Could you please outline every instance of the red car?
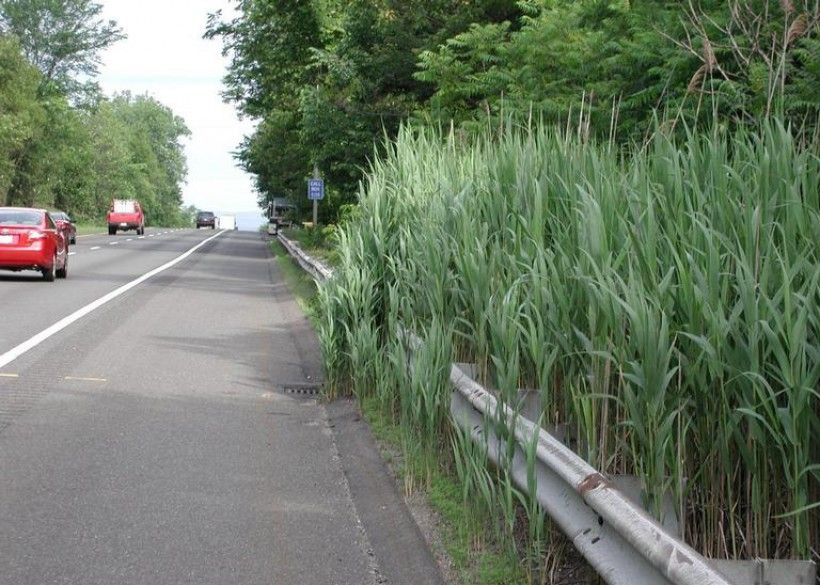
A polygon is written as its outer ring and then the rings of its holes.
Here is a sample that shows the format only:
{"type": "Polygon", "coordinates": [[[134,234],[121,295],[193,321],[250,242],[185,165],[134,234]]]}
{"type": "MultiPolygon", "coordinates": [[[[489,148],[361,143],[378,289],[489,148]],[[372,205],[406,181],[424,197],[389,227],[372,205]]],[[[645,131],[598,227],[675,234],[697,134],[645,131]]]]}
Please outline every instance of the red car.
{"type": "Polygon", "coordinates": [[[13,271],[32,270],[40,271],[46,281],[52,281],[56,278],[66,278],[68,267],[68,237],[64,229],[60,229],[47,211],[41,209],[6,207],[0,207],[0,269],[13,271]]]}
{"type": "Polygon", "coordinates": [[[139,202],[134,200],[124,200],[114,199],[111,204],[107,215],[108,231],[109,235],[115,235],[118,230],[136,230],[137,235],[144,235],[145,218],[139,202]]]}
{"type": "Polygon", "coordinates": [[[69,244],[73,245],[76,244],[77,231],[76,226],[73,221],[67,213],[60,211],[50,211],[49,213],[54,221],[58,228],[63,230],[66,234],[69,240],[69,244]]]}

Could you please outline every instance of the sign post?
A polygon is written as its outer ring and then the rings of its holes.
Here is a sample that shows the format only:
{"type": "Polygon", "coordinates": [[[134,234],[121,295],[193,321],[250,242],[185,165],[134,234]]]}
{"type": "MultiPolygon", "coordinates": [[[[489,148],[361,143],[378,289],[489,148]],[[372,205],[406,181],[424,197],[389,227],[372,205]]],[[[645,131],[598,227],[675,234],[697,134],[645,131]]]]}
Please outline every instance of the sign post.
{"type": "Polygon", "coordinates": [[[266,210],[266,214],[268,221],[267,231],[268,235],[274,236],[278,234],[278,224],[275,218],[274,205],[274,201],[271,199],[269,199],[266,210]]]}
{"type": "Polygon", "coordinates": [[[313,178],[308,181],[308,197],[313,203],[313,224],[314,228],[318,228],[318,201],[324,198],[324,181],[320,178],[318,165],[314,165],[314,169],[313,178]]]}

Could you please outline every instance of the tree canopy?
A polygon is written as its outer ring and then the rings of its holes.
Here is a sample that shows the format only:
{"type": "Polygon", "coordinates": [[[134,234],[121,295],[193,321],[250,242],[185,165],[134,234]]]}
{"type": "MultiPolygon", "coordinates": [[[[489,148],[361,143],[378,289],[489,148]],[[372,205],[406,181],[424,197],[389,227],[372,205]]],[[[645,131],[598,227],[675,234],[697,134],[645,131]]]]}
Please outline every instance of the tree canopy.
{"type": "Polygon", "coordinates": [[[221,40],[229,62],[224,98],[237,104],[242,114],[260,121],[256,131],[239,146],[238,160],[256,179],[262,203],[275,196],[290,196],[305,205],[304,180],[317,163],[330,186],[330,204],[322,207],[331,216],[339,204],[353,201],[364,169],[384,138],[393,137],[403,121],[460,125],[466,130],[500,117],[565,125],[587,135],[621,144],[642,140],[658,126],[679,131],[707,124],[754,125],[776,112],[807,134],[818,132],[819,8],[814,0],[702,0],[697,3],[674,0],[650,0],[638,3],[621,0],[482,0],[314,0],[310,1],[240,0],[236,17],[226,22],[220,13],[211,15],[205,36],[221,40]]]}
{"type": "Polygon", "coordinates": [[[255,175],[261,204],[277,196],[289,196],[304,205],[304,181],[316,163],[330,184],[329,200],[322,210],[332,215],[340,204],[352,201],[363,169],[382,135],[393,136],[403,120],[413,114],[431,95],[431,85],[416,78],[417,56],[424,50],[431,50],[451,36],[463,31],[472,21],[515,17],[519,12],[513,0],[414,0],[318,0],[312,2],[265,0],[243,0],[238,3],[239,13],[232,21],[224,21],[221,13],[211,15],[205,37],[222,39],[223,49],[232,61],[225,79],[225,99],[235,103],[243,114],[261,121],[255,133],[245,139],[237,155],[244,168],[255,175]]]}
{"type": "Polygon", "coordinates": [[[41,91],[52,84],[64,92],[73,93],[82,90],[85,85],[79,81],[79,75],[89,78],[97,75],[100,52],[126,36],[114,21],[105,21],[99,17],[103,6],[92,0],[0,0],[0,32],[18,38],[26,58],[42,72],[41,91]]]}

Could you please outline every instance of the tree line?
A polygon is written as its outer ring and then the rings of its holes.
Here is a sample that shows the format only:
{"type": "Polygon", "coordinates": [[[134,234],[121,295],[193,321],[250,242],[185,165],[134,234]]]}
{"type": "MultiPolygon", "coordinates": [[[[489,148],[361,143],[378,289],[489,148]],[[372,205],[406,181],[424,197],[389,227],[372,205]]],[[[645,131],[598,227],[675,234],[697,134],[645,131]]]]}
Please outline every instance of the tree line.
{"type": "Polygon", "coordinates": [[[571,0],[237,0],[238,13],[230,18],[219,12],[211,15],[205,37],[220,39],[231,63],[225,79],[225,99],[237,104],[242,114],[259,121],[256,131],[238,147],[239,164],[255,175],[261,203],[284,194],[305,205],[305,179],[316,162],[332,189],[324,211],[331,220],[339,205],[354,201],[363,170],[386,138],[394,137],[402,123],[455,125],[466,133],[502,119],[562,125],[587,138],[622,145],[645,142],[654,130],[683,133],[710,125],[754,127],[773,115],[786,120],[800,135],[813,140],[818,134],[820,73],[820,5],[814,0],[571,0]]]}
{"type": "Polygon", "coordinates": [[[149,224],[176,225],[189,219],[181,209],[181,187],[188,169],[180,140],[190,134],[182,118],[150,96],[124,93],[107,98],[95,81],[102,51],[126,36],[115,22],[101,19],[101,5],[91,0],[0,0],[0,204],[60,208],[82,220],[102,222],[112,198],[135,198],[142,202],[149,224]]]}

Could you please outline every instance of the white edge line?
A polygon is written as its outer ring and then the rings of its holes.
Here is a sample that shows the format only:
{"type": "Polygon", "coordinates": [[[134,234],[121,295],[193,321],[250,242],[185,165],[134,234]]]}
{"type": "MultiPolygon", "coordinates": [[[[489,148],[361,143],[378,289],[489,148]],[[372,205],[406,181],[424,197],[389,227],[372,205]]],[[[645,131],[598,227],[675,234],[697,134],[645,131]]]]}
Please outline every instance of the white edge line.
{"type": "Polygon", "coordinates": [[[225,233],[222,231],[199,243],[181,255],[161,266],[150,271],[79,309],[27,340],[8,351],[0,355],[0,369],[6,366],[43,342],[85,316],[147,280],[183,261],[204,245],[225,233]]]}

